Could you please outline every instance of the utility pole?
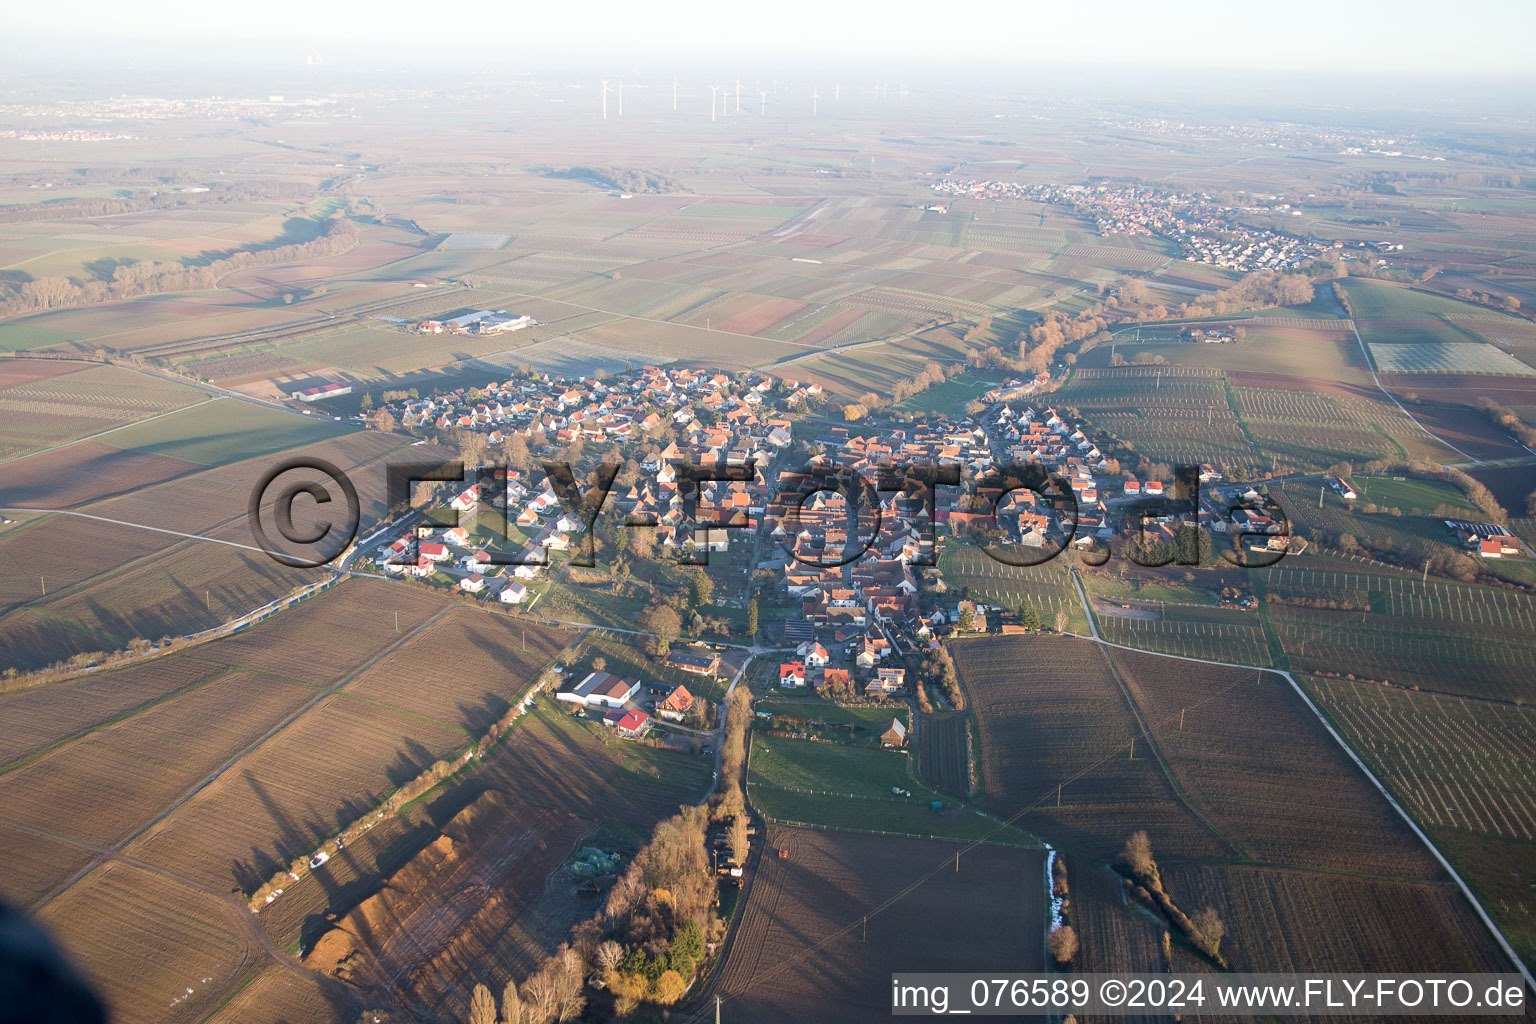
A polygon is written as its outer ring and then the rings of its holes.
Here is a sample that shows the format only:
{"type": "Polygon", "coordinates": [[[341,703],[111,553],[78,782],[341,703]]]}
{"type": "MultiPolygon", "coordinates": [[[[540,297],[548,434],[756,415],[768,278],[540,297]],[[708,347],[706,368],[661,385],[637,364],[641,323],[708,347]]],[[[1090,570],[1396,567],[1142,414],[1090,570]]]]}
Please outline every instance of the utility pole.
{"type": "Polygon", "coordinates": [[[398,635],[399,631],[398,609],[394,613],[395,631],[398,635]]]}
{"type": "Polygon", "coordinates": [[[1179,728],[1182,732],[1184,728],[1185,714],[1188,708],[1181,708],[1180,724],[1179,728]]]}
{"type": "Polygon", "coordinates": [[[46,581],[44,576],[40,576],[40,584],[42,591],[42,595],[46,597],[46,581]]]}
{"type": "Polygon", "coordinates": [[[1128,760],[1134,760],[1134,737],[1132,737],[1130,741],[1129,754],[1128,760]]]}

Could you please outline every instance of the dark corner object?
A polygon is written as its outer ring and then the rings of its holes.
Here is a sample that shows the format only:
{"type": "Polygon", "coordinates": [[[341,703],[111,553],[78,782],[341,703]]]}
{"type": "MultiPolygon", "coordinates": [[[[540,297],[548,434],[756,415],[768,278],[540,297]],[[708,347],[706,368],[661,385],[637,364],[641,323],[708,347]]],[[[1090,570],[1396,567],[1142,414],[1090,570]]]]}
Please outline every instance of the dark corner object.
{"type": "Polygon", "coordinates": [[[104,1006],[41,928],[0,903],[0,1024],[104,1024],[107,1018],[104,1006]]]}

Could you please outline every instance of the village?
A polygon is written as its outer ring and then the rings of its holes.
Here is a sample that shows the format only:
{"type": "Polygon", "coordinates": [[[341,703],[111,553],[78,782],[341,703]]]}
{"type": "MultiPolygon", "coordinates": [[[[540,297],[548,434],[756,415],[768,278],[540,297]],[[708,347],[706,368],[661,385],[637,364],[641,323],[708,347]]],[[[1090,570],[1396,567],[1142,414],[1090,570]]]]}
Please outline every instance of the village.
{"type": "MultiPolygon", "coordinates": [[[[776,654],[765,686],[845,702],[926,702],[928,688],[945,701],[932,657],[948,635],[1044,628],[1008,609],[948,595],[936,552],[946,544],[986,544],[1020,565],[1045,561],[1071,548],[1089,555],[1123,544],[1167,559],[1193,527],[1245,540],[1249,551],[1283,555],[1291,538],[1262,489],[1225,485],[1216,469],[1200,466],[1201,500],[1174,501],[1175,482],[1121,468],[1111,440],[1031,399],[1049,377],[1005,381],[982,396],[983,411],[962,417],[841,423],[813,414],[824,406],[819,387],[757,373],[727,373],[649,366],[613,376],[561,379],[536,375],[392,403],[385,410],[406,430],[451,440],[486,464],[473,481],[438,492],[454,522],[415,513],[376,533],[363,555],[387,575],[455,589],[466,597],[536,614],[542,596],[567,585],[593,535],[646,534],[654,555],[677,566],[727,563],[742,593],[734,609],[763,619],[737,642],[766,645],[776,654]],[[571,508],[536,459],[566,461],[583,487],[584,507],[571,508]],[[905,476],[906,466],[948,469],[952,479],[931,488],[905,476]],[[598,465],[618,466],[604,490],[598,465]]],[[[594,669],[559,697],[629,739],[647,737],[658,715],[681,722],[694,700],[687,689],[594,669]]],[[[662,644],[652,651],[657,665],[715,679],[721,667],[710,648],[662,644]]]]}
{"type": "Polygon", "coordinates": [[[1175,192],[1147,185],[1031,185],[1018,182],[945,178],[929,186],[936,192],[953,197],[1024,200],[1062,205],[1094,221],[1101,236],[1122,235],[1167,238],[1177,245],[1182,259],[1237,272],[1293,270],[1324,258],[1333,259],[1341,243],[1328,244],[1241,222],[1241,215],[1299,216],[1301,212],[1277,196],[1251,197],[1248,204],[1223,203],[1209,193],[1175,192]]]}

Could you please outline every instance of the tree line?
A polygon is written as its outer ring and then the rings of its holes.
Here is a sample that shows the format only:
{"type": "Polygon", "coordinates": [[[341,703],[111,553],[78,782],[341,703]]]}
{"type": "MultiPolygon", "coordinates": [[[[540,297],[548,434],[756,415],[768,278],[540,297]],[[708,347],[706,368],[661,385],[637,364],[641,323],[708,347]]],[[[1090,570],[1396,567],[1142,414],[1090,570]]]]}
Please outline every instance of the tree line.
{"type": "Polygon", "coordinates": [[[355,226],[342,215],[329,217],[318,237],[310,241],[263,248],[241,249],[200,266],[154,261],[118,262],[111,270],[111,279],[82,281],[72,277],[54,276],[30,280],[19,284],[11,295],[0,301],[0,318],[158,293],[207,290],[216,287],[219,280],[230,273],[247,268],[314,259],[346,252],[358,245],[359,237],[355,226]]]}

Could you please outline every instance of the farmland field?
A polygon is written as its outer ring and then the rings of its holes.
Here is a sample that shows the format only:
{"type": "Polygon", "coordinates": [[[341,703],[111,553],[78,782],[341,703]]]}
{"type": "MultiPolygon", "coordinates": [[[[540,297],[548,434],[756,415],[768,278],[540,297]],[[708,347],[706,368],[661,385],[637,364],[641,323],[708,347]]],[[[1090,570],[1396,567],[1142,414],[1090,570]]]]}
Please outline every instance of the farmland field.
{"type": "Polygon", "coordinates": [[[1407,809],[1426,828],[1481,899],[1517,950],[1526,958],[1536,952],[1536,904],[1524,879],[1536,873],[1531,843],[1536,834],[1536,807],[1532,803],[1529,781],[1536,770],[1536,716],[1526,707],[1310,678],[1306,687],[1354,748],[1407,809]]]}
{"type": "Polygon", "coordinates": [[[1417,343],[1394,343],[1372,342],[1369,348],[1379,370],[1385,373],[1486,374],[1494,375],[1536,376],[1536,369],[1492,345],[1469,342],[1449,342],[1429,341],[1417,343]]]}
{"type": "Polygon", "coordinates": [[[1536,692],[1530,685],[1536,657],[1530,624],[1536,617],[1536,608],[1528,594],[1410,577],[1390,571],[1364,572],[1310,568],[1288,562],[1262,572],[1265,587],[1281,599],[1264,611],[1291,665],[1304,671],[1326,671],[1471,697],[1530,700],[1536,692]]]}
{"type": "Polygon", "coordinates": [[[112,446],[160,455],[207,466],[223,465],[333,438],[352,432],[354,428],[314,417],[303,417],[232,399],[221,399],[159,420],[113,432],[108,439],[112,446]]]}
{"type": "Polygon", "coordinates": [[[56,449],[0,465],[0,498],[8,507],[67,508],[114,496],[139,487],[150,486],[203,468],[193,463],[150,453],[119,449],[96,440],[79,440],[56,449]]]}
{"type": "Polygon", "coordinates": [[[939,788],[958,796],[970,796],[971,785],[969,736],[969,718],[962,714],[930,714],[920,717],[917,734],[919,766],[922,775],[939,788]]]}
{"type": "Polygon", "coordinates": [[[1154,655],[1115,651],[1111,656],[1143,713],[1161,753],[1194,806],[1215,823],[1244,859],[1422,879],[1437,879],[1440,870],[1416,838],[1358,772],[1282,677],[1274,674],[1189,663],[1173,663],[1154,655]],[[1318,805],[1315,794],[1325,786],[1331,794],[1325,808],[1318,805]]]}
{"type": "Polygon", "coordinates": [[[1055,393],[1055,400],[1077,407],[1088,421],[1151,458],[1171,464],[1212,464],[1224,467],[1231,476],[1253,476],[1263,464],[1262,454],[1251,444],[1229,399],[1225,378],[1220,372],[1198,367],[1136,367],[1078,371],[1069,383],[1055,393]]]}
{"type": "Polygon", "coordinates": [[[313,698],[314,690],[297,684],[234,671],[152,708],[139,708],[128,718],[61,745],[0,779],[0,816],[25,825],[55,828],[66,836],[100,846],[113,846],[149,822],[153,815],[313,698]],[[73,810],[67,821],[57,821],[57,808],[67,803],[73,810]],[[242,715],[220,715],[225,708],[242,707],[242,715]]]}
{"type": "Polygon", "coordinates": [[[1070,918],[1082,944],[1077,965],[1084,972],[1130,971],[1152,973],[1166,969],[1159,944],[1166,926],[1127,900],[1125,878],[1114,871],[1091,862],[1068,859],[1070,918]]]}
{"type": "Polygon", "coordinates": [[[574,920],[542,920],[542,904],[560,902],[585,912],[590,907],[568,897],[569,882],[554,873],[597,825],[555,810],[530,807],[498,793],[484,793],[444,826],[442,834],[400,869],[375,893],[339,918],[305,957],[305,965],[324,974],[345,978],[370,1004],[404,997],[419,1006],[451,1006],[457,1014],[467,1013],[470,992],[477,981],[499,992],[509,979],[525,977],[549,951],[574,920]],[[565,900],[547,899],[557,890],[567,890],[565,900]]]}
{"type": "Polygon", "coordinates": [[[1035,839],[1017,829],[1009,828],[946,795],[914,781],[915,770],[909,771],[908,754],[871,748],[755,734],[749,752],[748,796],[753,807],[772,821],[905,835],[1034,845],[1035,839]],[[944,806],[936,811],[929,806],[936,800],[944,806]]]}
{"type": "Polygon", "coordinates": [[[1272,661],[1261,622],[1254,613],[1226,609],[1165,605],[1150,613],[1129,615],[1105,614],[1101,607],[1098,617],[1099,628],[1105,638],[1127,646],[1182,656],[1269,666],[1272,661]]]}
{"type": "Polygon", "coordinates": [[[1312,678],[1308,687],[1352,744],[1372,765],[1418,820],[1429,825],[1454,827],[1516,839],[1536,840],[1536,802],[1525,785],[1536,768],[1536,715],[1526,708],[1312,678]]]}
{"type": "MultiPolygon", "coordinates": [[[[329,569],[291,570],[258,551],[171,536],[136,525],[208,535],[254,549],[256,543],[246,520],[250,489],[268,466],[259,460],[194,472],[197,467],[167,459],[171,465],[185,467],[174,480],[132,488],[127,477],[116,481],[125,493],[80,508],[86,514],[136,526],[69,515],[38,517],[0,536],[0,550],[15,570],[0,581],[0,652],[6,665],[31,668],[81,652],[110,650],[138,636],[153,640],[219,624],[287,594],[297,585],[315,583],[329,576],[329,569]]],[[[332,461],[355,478],[365,517],[382,511],[385,471],[379,460],[402,446],[397,437],[369,432],[348,434],[300,450],[332,461]]],[[[64,459],[65,454],[89,455],[77,444],[37,459],[58,460],[70,473],[100,465],[92,459],[64,459]]],[[[33,463],[28,459],[0,469],[0,481],[33,463]]],[[[143,468],[138,460],[111,461],[124,474],[143,468]]],[[[99,481],[108,494],[115,481],[99,481]]]]}
{"type": "MultiPolygon", "coordinates": [[[[233,884],[250,891],[286,860],[307,851],[368,811],[395,789],[441,759],[450,757],[472,744],[476,735],[459,723],[487,713],[485,702],[510,701],[531,683],[539,670],[531,663],[478,687],[475,704],[455,699],[451,690],[436,698],[443,703],[397,708],[383,701],[383,695],[350,692],[353,681],[368,689],[368,676],[356,666],[339,681],[348,684],[304,710],[304,714],[239,760],[238,766],[202,790],[133,843],[139,856],[222,886],[233,884]]],[[[442,651],[455,650],[456,632],[435,635],[430,628],[416,636],[402,632],[402,640],[442,651]]],[[[298,676],[320,685],[323,672],[298,676]]],[[[384,660],[379,671],[387,673],[390,660],[384,660]]]]}
{"type": "Polygon", "coordinates": [[[1477,971],[1508,971],[1508,963],[1456,890],[1450,886],[1391,881],[1259,867],[1187,864],[1167,868],[1163,874],[1170,893],[1181,906],[1214,906],[1229,929],[1221,950],[1236,970],[1266,972],[1325,970],[1370,972],[1477,971]]]}
{"type": "Polygon", "coordinates": [[[105,431],[202,402],[207,398],[195,388],[117,366],[83,364],[48,360],[14,360],[0,365],[0,424],[0,461],[77,438],[105,431]]]}
{"type": "Polygon", "coordinates": [[[220,1004],[260,955],[241,907],[148,871],[117,862],[103,865],[38,913],[38,920],[55,934],[66,952],[76,959],[113,1009],[113,1019],[131,1024],[174,1024],[199,1020],[220,1004]]]}
{"type": "Polygon", "coordinates": [[[354,995],[335,983],[329,983],[284,965],[271,965],[253,978],[211,1016],[204,1018],[212,1024],[239,1024],[261,1018],[310,1024],[354,1024],[359,1008],[354,995]]]}
{"type": "Polygon", "coordinates": [[[728,1019],[750,1023],[795,1019],[886,1020],[890,1015],[890,976],[907,970],[1036,971],[1043,968],[1044,892],[1042,853],[987,845],[964,850],[958,873],[951,867],[960,845],[936,841],[867,836],[773,825],[764,837],[769,850],[786,849],[789,857],[761,856],[747,907],[710,994],[719,994],[728,1019]],[[984,933],[989,940],[979,949],[963,938],[984,933]],[[904,888],[927,875],[919,887],[896,898],[904,888]]]}
{"type": "Polygon", "coordinates": [[[508,790],[529,803],[563,810],[588,819],[612,821],[643,828],[676,811],[677,805],[695,802],[708,786],[711,765],[707,759],[628,743],[592,723],[572,720],[562,706],[543,698],[538,709],[523,718],[512,741],[502,745],[483,771],[484,786],[508,790]]]}
{"type": "Polygon", "coordinates": [[[1000,637],[967,640],[954,645],[953,654],[977,726],[981,780],[988,806],[998,815],[1064,849],[1109,860],[1133,831],[1146,829],[1156,845],[1184,856],[1217,856],[1227,847],[1182,801],[1147,750],[1137,757],[1131,741],[1140,731],[1100,647],[1088,641],[1071,638],[1000,637]]]}
{"type": "Polygon", "coordinates": [[[1066,556],[1035,566],[1014,566],[1000,562],[968,543],[944,543],[940,551],[939,569],[948,586],[968,587],[973,596],[1013,611],[1020,611],[1026,605],[1034,607],[1046,623],[1053,624],[1056,614],[1066,611],[1070,631],[1088,633],[1087,621],[1067,571],[1066,556]]]}
{"type": "Polygon", "coordinates": [[[1235,386],[1232,390],[1237,413],[1260,449],[1273,460],[1277,473],[1322,469],[1339,461],[1361,462],[1382,458],[1437,458],[1454,454],[1424,435],[1412,421],[1392,405],[1361,394],[1337,395],[1235,386]]]}

